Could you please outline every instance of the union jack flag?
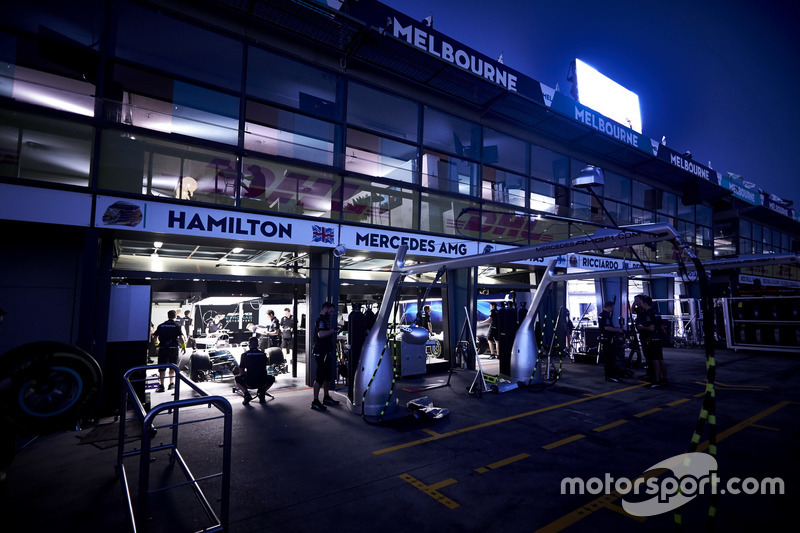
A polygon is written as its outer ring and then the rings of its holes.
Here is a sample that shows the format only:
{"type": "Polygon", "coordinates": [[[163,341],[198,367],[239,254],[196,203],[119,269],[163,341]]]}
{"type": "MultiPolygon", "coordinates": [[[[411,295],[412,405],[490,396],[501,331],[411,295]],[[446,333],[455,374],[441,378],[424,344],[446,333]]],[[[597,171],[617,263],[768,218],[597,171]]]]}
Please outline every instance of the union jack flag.
{"type": "Polygon", "coordinates": [[[317,225],[312,225],[312,242],[318,242],[326,244],[334,244],[334,233],[333,229],[317,225]]]}

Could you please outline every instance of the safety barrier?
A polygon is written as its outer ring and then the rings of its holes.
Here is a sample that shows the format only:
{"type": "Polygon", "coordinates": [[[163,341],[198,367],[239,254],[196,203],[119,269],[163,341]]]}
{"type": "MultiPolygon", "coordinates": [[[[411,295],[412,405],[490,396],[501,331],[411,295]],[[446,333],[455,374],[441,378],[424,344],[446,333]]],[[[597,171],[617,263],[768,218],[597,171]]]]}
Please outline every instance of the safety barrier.
{"type": "Polygon", "coordinates": [[[117,474],[120,478],[128,507],[130,524],[133,531],[144,530],[149,518],[148,504],[151,494],[186,486],[191,487],[212,525],[199,531],[210,532],[227,530],[229,517],[230,473],[232,422],[232,409],[228,400],[219,396],[210,396],[180,373],[177,367],[171,363],[130,368],[123,377],[119,439],[117,463],[117,474]],[[178,431],[181,426],[216,419],[223,419],[222,468],[220,472],[195,479],[178,449],[178,431]],[[172,369],[175,373],[175,400],[161,404],[146,412],[132,385],[131,375],[141,372],[146,378],[132,381],[147,381],[146,372],[155,369],[172,369]],[[186,482],[153,490],[150,489],[150,467],[152,452],[168,450],[170,463],[178,462],[186,478],[186,482]],[[132,405],[133,413],[141,424],[141,441],[139,449],[125,451],[126,421],[135,419],[127,417],[129,401],[132,405]],[[214,406],[221,414],[200,419],[180,422],[180,413],[183,408],[201,405],[214,406]],[[134,503],[124,465],[124,458],[137,455],[139,460],[138,493],[134,503]],[[221,494],[219,500],[219,517],[198,483],[221,477],[221,494]],[[171,442],[152,447],[152,436],[160,429],[171,429],[171,442]],[[185,384],[201,396],[180,400],[181,384],[185,384]],[[161,426],[154,425],[157,416],[164,411],[172,414],[172,422],[161,426]]]}

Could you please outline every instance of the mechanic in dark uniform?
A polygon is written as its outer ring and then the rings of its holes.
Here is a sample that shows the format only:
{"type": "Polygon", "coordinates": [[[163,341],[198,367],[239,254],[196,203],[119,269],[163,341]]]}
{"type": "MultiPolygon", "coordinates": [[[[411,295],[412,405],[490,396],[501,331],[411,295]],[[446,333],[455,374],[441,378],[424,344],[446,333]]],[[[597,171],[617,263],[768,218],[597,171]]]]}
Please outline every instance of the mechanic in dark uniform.
{"type": "Polygon", "coordinates": [[[269,323],[267,327],[267,335],[269,339],[269,347],[280,347],[281,341],[281,337],[280,322],[275,315],[274,310],[268,310],[267,312],[269,323]]]}
{"type": "MultiPolygon", "coordinates": [[[[171,363],[177,365],[178,359],[179,346],[183,343],[183,332],[181,327],[175,320],[177,314],[175,310],[168,311],[168,320],[159,325],[154,333],[154,337],[158,345],[158,364],[166,364],[171,363]]],[[[164,386],[165,368],[159,368],[159,385],[155,392],[165,392],[164,386]]],[[[170,375],[169,390],[174,389],[174,370],[170,368],[170,375]]]]}
{"type": "Polygon", "coordinates": [[[235,378],[236,383],[240,385],[244,398],[243,404],[247,406],[253,399],[248,389],[257,389],[257,396],[260,403],[265,403],[265,396],[274,397],[266,391],[275,383],[275,377],[269,374],[268,369],[269,361],[265,352],[259,349],[259,340],[256,336],[249,339],[249,349],[242,354],[239,367],[240,373],[235,378]]]}
{"type": "Polygon", "coordinates": [[[338,405],[340,402],[332,398],[329,393],[329,389],[333,371],[332,367],[335,354],[335,340],[338,329],[331,324],[331,316],[336,307],[331,302],[324,302],[320,314],[317,318],[314,325],[313,352],[316,364],[316,371],[313,389],[314,398],[310,408],[321,411],[326,410],[328,405],[338,405]],[[324,394],[322,403],[319,399],[320,387],[324,394]]]}
{"type": "Polygon", "coordinates": [[[425,305],[420,316],[419,323],[418,325],[428,331],[429,335],[433,334],[432,328],[431,315],[431,309],[429,305],[425,305]]]}
{"type": "Polygon", "coordinates": [[[350,347],[347,369],[348,381],[347,380],[348,392],[348,397],[352,402],[354,390],[354,382],[357,370],[360,365],[360,361],[362,349],[367,336],[367,328],[365,316],[360,310],[360,305],[356,303],[352,303],[352,310],[348,316],[347,336],[350,347]]]}
{"type": "Polygon", "coordinates": [[[621,347],[622,341],[623,329],[614,325],[613,316],[614,301],[606,301],[598,318],[600,333],[600,350],[601,358],[604,364],[604,372],[606,381],[619,382],[616,360],[617,354],[621,347]]]}
{"type": "Polygon", "coordinates": [[[636,327],[640,334],[643,353],[648,365],[648,369],[652,368],[652,383],[651,388],[663,387],[668,385],[667,378],[666,365],[663,359],[663,350],[662,341],[664,333],[664,327],[661,315],[653,305],[651,297],[641,294],[634,297],[634,305],[639,307],[643,310],[637,315],[636,327]]]}

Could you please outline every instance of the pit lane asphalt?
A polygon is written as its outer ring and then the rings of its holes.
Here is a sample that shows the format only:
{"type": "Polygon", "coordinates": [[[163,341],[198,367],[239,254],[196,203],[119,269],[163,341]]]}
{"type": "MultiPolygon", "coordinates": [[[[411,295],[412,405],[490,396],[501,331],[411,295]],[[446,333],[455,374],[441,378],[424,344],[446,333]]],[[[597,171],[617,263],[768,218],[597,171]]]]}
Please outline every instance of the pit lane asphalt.
{"type": "MultiPolygon", "coordinates": [[[[421,390],[447,381],[448,373],[398,381],[394,389],[402,413],[408,400],[425,396],[451,413],[440,420],[407,418],[380,425],[368,424],[343,403],[324,412],[310,410],[312,394],[301,378],[280,377],[273,388],[274,400],[244,406],[229,382],[201,384],[209,394],[225,396],[234,407],[229,530],[233,532],[362,531],[598,531],[675,531],[672,511],[647,518],[629,516],[622,508],[622,497],[602,494],[561,494],[564,477],[633,479],[664,459],[687,452],[701,412],[706,389],[706,358],[703,349],[665,349],[671,386],[654,390],[636,376],[621,383],[605,382],[601,365],[564,362],[562,378],[540,393],[521,389],[477,397],[466,392],[476,373],[464,369],[452,372],[449,385],[421,390]]],[[[716,531],[775,530],[792,519],[800,477],[800,435],[797,424],[800,413],[800,355],[720,350],[716,350],[716,457],[720,479],[780,477],[785,485],[785,495],[723,494],[716,505],[716,531]]],[[[115,468],[117,446],[104,448],[80,443],[92,429],[41,436],[20,450],[8,470],[8,492],[2,513],[20,526],[9,531],[126,531],[126,509],[115,468]]],[[[195,531],[209,525],[195,496],[185,487],[152,495],[147,531],[195,531]]],[[[220,470],[221,422],[213,420],[181,426],[179,449],[197,478],[220,470]]],[[[699,496],[681,507],[683,531],[705,531],[711,497],[699,496]]],[[[171,483],[178,475],[163,453],[152,462],[153,483],[171,483]]],[[[208,407],[188,408],[180,420],[196,420],[210,415],[208,407]]],[[[219,482],[211,478],[202,488],[215,506],[219,482]]],[[[709,425],[700,433],[699,451],[708,451],[709,425]]],[[[125,461],[129,478],[135,479],[138,460],[125,461]]],[[[483,359],[485,372],[496,372],[497,362],[483,359]]],[[[154,442],[167,441],[169,432],[162,428],[154,442]]],[[[159,393],[153,402],[171,400],[170,393],[159,393]]]]}

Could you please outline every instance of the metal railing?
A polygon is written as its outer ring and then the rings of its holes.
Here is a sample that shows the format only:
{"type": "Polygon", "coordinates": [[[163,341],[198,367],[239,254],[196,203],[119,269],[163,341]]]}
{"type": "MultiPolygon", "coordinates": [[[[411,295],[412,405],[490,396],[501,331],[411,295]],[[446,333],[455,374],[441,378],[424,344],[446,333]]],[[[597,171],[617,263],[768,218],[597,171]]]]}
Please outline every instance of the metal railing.
{"type": "Polygon", "coordinates": [[[230,475],[232,423],[232,409],[228,400],[219,396],[210,396],[184,376],[174,364],[159,364],[130,368],[123,377],[117,462],[117,474],[120,478],[128,507],[130,523],[133,531],[144,530],[149,518],[149,498],[151,494],[187,486],[191,487],[213,525],[200,531],[210,532],[227,530],[229,517],[230,475]],[[178,449],[179,428],[184,425],[216,419],[223,419],[222,471],[196,479],[178,449]],[[175,400],[163,403],[147,411],[134,390],[132,383],[158,379],[146,377],[146,372],[158,369],[172,369],[175,373],[175,400]],[[168,449],[171,464],[177,461],[186,477],[185,483],[150,490],[151,453],[168,449]],[[125,451],[126,426],[129,401],[136,420],[141,423],[141,440],[139,449],[125,451]],[[183,408],[200,405],[214,406],[221,414],[189,421],[180,422],[180,413],[183,408]],[[219,517],[202,490],[199,483],[221,477],[221,494],[219,500],[219,517]],[[131,493],[124,465],[124,458],[139,455],[138,494],[134,497],[131,493]],[[171,439],[169,443],[152,446],[152,438],[159,429],[171,429],[171,439]],[[179,399],[182,382],[202,397],[179,399]],[[155,425],[156,417],[165,411],[172,414],[172,422],[161,426],[155,425]],[[137,373],[145,375],[143,379],[132,380],[131,376],[137,373]]]}

